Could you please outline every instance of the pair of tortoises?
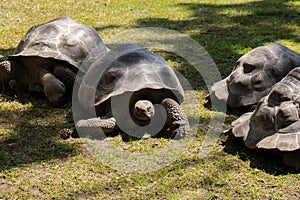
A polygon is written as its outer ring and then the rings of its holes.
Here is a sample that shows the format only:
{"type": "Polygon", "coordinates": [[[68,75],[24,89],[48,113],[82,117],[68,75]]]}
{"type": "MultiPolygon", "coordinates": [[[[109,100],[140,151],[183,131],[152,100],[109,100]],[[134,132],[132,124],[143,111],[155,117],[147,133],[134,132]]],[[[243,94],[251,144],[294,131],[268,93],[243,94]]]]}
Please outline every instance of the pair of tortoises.
{"type": "MultiPolygon", "coordinates": [[[[159,118],[159,113],[166,112],[166,119],[165,128],[170,128],[173,137],[183,137],[187,132],[188,124],[188,120],[183,110],[179,104],[183,102],[184,93],[179,81],[173,71],[162,58],[142,48],[132,45],[124,45],[111,51],[105,46],[94,28],[79,23],[67,17],[61,17],[49,22],[32,27],[23,38],[12,55],[8,56],[8,60],[0,62],[0,80],[4,84],[10,80],[15,79],[19,84],[28,88],[32,91],[43,92],[48,100],[53,104],[58,106],[64,104],[67,91],[72,91],[76,76],[78,71],[84,74],[88,71],[90,66],[80,67],[84,62],[87,63],[91,61],[84,61],[92,51],[96,49],[98,58],[95,62],[99,64],[95,67],[105,70],[103,74],[92,74],[96,77],[101,77],[98,85],[93,90],[97,97],[91,101],[89,101],[91,93],[82,92],[75,96],[84,109],[88,107],[94,107],[97,111],[97,117],[89,119],[80,119],[76,124],[76,129],[90,132],[102,130],[106,133],[114,132],[120,123],[126,123],[130,119],[140,126],[145,126],[149,124],[154,117],[159,118]],[[102,66],[106,63],[100,63],[103,59],[110,58],[113,52],[120,52],[129,48],[133,50],[117,58],[108,66],[102,66]],[[116,108],[112,108],[110,103],[112,98],[122,99],[126,96],[130,95],[129,105],[121,106],[115,105],[116,108]],[[112,110],[116,110],[117,113],[123,109],[128,110],[129,115],[121,116],[117,119],[113,115],[112,110]],[[156,104],[162,105],[159,108],[164,108],[163,111],[157,107],[156,104]]],[[[88,90],[88,83],[95,80],[86,80],[83,83],[83,90],[88,90]]]]}
{"type": "Polygon", "coordinates": [[[220,101],[226,101],[228,107],[240,110],[242,107],[255,105],[254,111],[246,113],[232,123],[233,127],[232,132],[235,137],[242,138],[246,146],[252,149],[256,148],[277,150],[283,156],[283,160],[286,165],[298,168],[300,167],[300,76],[300,55],[280,44],[273,44],[256,48],[243,56],[238,60],[237,65],[229,76],[221,81],[214,84],[212,88],[213,93],[210,97],[220,101]]]}

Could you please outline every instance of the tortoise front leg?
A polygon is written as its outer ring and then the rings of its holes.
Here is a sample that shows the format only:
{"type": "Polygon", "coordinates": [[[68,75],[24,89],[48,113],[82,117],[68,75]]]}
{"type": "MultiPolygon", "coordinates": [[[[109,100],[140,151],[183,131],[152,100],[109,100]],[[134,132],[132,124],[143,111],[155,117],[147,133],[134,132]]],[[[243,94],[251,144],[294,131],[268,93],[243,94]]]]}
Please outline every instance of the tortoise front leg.
{"type": "Polygon", "coordinates": [[[188,118],[187,117],[185,113],[183,108],[175,101],[173,99],[167,98],[161,102],[161,105],[166,109],[167,115],[167,120],[166,125],[167,123],[168,128],[170,128],[170,137],[177,139],[179,139],[185,136],[187,133],[189,126],[188,118]]]}
{"type": "Polygon", "coordinates": [[[0,79],[2,83],[5,83],[11,80],[12,79],[11,70],[11,62],[9,61],[4,61],[0,62],[0,79]]]}
{"type": "Polygon", "coordinates": [[[64,84],[51,73],[48,71],[43,69],[39,69],[39,82],[43,87],[45,95],[49,101],[53,104],[57,106],[59,106],[65,103],[65,88],[64,84]]]}
{"type": "Polygon", "coordinates": [[[24,68],[16,62],[7,60],[0,62],[0,84],[3,88],[5,85],[6,84],[8,84],[10,80],[16,80],[19,86],[20,86],[23,88],[27,88],[30,83],[31,80],[24,68]]]}
{"type": "Polygon", "coordinates": [[[74,73],[71,69],[64,65],[60,64],[54,67],[54,74],[57,78],[63,82],[66,87],[66,92],[71,95],[72,91],[76,77],[76,73],[74,73]]]}
{"type": "Polygon", "coordinates": [[[93,137],[101,137],[101,133],[108,134],[112,133],[113,132],[118,129],[116,121],[117,120],[113,117],[102,119],[99,117],[97,118],[92,118],[84,120],[80,120],[75,124],[78,133],[80,135],[84,134],[89,135],[93,137]]]}
{"type": "Polygon", "coordinates": [[[10,81],[11,80],[22,80],[26,74],[26,73],[23,67],[16,62],[12,61],[9,61],[8,60],[0,62],[0,81],[1,79],[2,83],[6,83],[10,81]]]}

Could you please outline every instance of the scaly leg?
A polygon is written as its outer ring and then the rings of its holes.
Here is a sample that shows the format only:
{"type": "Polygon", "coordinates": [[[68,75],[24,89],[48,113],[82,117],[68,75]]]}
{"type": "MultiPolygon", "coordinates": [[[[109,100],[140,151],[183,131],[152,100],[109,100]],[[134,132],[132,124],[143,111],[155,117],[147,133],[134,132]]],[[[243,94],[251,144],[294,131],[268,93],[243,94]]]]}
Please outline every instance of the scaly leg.
{"type": "Polygon", "coordinates": [[[16,62],[7,60],[4,61],[0,62],[0,85],[4,86],[6,83],[7,85],[10,80],[16,80],[18,84],[22,87],[27,88],[30,82],[30,79],[24,68],[16,62]]]}
{"type": "Polygon", "coordinates": [[[54,74],[57,78],[63,82],[66,87],[66,92],[71,95],[73,88],[76,77],[76,73],[74,73],[71,69],[64,65],[63,65],[59,64],[61,65],[56,65],[54,68],[54,74]]]}
{"type": "Polygon", "coordinates": [[[188,118],[187,117],[185,113],[183,108],[175,101],[173,99],[167,98],[161,102],[161,105],[166,109],[167,115],[167,120],[166,125],[167,123],[168,128],[170,128],[170,133],[172,138],[179,139],[184,137],[187,133],[189,126],[188,118]]]}
{"type": "MultiPolygon", "coordinates": [[[[118,129],[116,121],[114,117],[106,118],[102,119],[98,117],[99,118],[92,118],[84,120],[79,120],[76,124],[76,128],[79,135],[80,136],[85,135],[89,135],[90,137],[97,138],[101,137],[101,133],[108,134],[109,134],[113,132],[118,129]]],[[[103,134],[102,137],[104,136],[103,134]]]]}

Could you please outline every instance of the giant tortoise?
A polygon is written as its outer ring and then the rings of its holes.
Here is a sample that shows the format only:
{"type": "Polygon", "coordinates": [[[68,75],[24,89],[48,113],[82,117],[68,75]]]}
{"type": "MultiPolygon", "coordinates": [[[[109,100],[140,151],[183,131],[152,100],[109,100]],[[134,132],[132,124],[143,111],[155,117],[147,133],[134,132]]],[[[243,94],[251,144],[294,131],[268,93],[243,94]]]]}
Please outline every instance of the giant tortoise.
{"type": "Polygon", "coordinates": [[[254,111],[243,115],[231,124],[234,126],[232,132],[234,136],[243,139],[247,147],[252,149],[256,148],[278,150],[283,156],[283,160],[285,164],[298,168],[300,168],[300,92],[300,67],[297,67],[290,72],[287,76],[273,86],[269,94],[259,101],[257,107],[254,111]]]}
{"type": "Polygon", "coordinates": [[[184,99],[184,92],[180,82],[172,69],[163,58],[141,47],[131,44],[124,44],[118,46],[106,54],[95,61],[88,72],[80,83],[78,91],[75,95],[81,108],[79,111],[93,109],[96,111],[96,117],[85,118],[80,116],[76,112],[74,113],[77,130],[80,137],[83,133],[92,135],[101,133],[108,134],[112,133],[119,129],[137,138],[163,136],[175,138],[181,138],[185,136],[188,130],[189,124],[188,119],[183,109],[180,105],[184,99]],[[93,91],[95,99],[91,99],[93,96],[93,91]],[[93,86],[96,82],[97,86],[93,86]],[[145,127],[148,127],[146,131],[145,127]]]}
{"type": "Polygon", "coordinates": [[[8,60],[0,62],[0,80],[5,83],[13,79],[20,83],[20,85],[27,87],[32,91],[44,92],[48,100],[55,105],[61,105],[64,101],[64,97],[66,90],[65,84],[68,90],[72,89],[73,81],[78,70],[82,62],[91,51],[96,47],[102,49],[105,53],[107,49],[100,38],[95,29],[89,26],[81,24],[67,17],[61,17],[51,21],[38,25],[32,27],[25,35],[22,39],[12,55],[8,56],[8,60]]]}
{"type": "Polygon", "coordinates": [[[230,108],[242,110],[240,108],[253,107],[263,97],[267,95],[274,84],[278,82],[294,68],[300,66],[300,56],[296,53],[280,43],[276,43],[265,46],[261,46],[256,48],[239,58],[236,66],[230,75],[224,79],[213,84],[212,89],[212,94],[209,96],[219,101],[225,101],[230,108]]]}

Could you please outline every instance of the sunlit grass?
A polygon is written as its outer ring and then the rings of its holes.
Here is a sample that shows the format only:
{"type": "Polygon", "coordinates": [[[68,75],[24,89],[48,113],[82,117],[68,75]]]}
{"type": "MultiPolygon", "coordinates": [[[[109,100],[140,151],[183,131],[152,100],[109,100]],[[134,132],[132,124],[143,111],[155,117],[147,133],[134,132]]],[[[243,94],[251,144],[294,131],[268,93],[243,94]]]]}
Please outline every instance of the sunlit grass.
{"type": "MultiPolygon", "coordinates": [[[[208,90],[200,74],[185,60],[175,55],[164,52],[155,52],[165,58],[169,64],[187,79],[193,88],[192,98],[187,98],[183,106],[192,120],[199,121],[195,129],[193,140],[177,160],[158,170],[145,173],[117,171],[113,166],[107,166],[88,151],[84,145],[85,139],[61,140],[58,133],[62,128],[74,128],[70,118],[71,105],[60,108],[51,107],[44,97],[31,94],[21,95],[13,91],[0,96],[0,199],[300,199],[300,179],[296,172],[282,165],[281,159],[267,153],[248,150],[241,141],[236,141],[220,132],[220,137],[207,155],[201,158],[203,142],[210,127],[211,117],[223,119],[225,114],[211,111],[204,106],[208,90]]],[[[68,16],[80,22],[94,27],[105,42],[114,35],[133,28],[146,27],[161,27],[176,30],[191,37],[206,49],[218,67],[223,77],[227,76],[233,68],[237,59],[255,47],[276,42],[280,42],[299,53],[300,49],[300,5],[298,1],[289,1],[213,0],[209,1],[189,0],[120,1],[116,0],[76,1],[67,0],[59,1],[14,0],[10,1],[5,0],[0,2],[0,54],[10,55],[29,28],[61,16],[68,16]]],[[[104,139],[125,152],[146,153],[161,149],[170,143],[170,139],[147,139],[123,141],[121,135],[104,139]]],[[[227,114],[223,130],[230,128],[230,124],[237,116],[227,114]]]]}

